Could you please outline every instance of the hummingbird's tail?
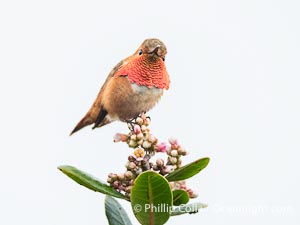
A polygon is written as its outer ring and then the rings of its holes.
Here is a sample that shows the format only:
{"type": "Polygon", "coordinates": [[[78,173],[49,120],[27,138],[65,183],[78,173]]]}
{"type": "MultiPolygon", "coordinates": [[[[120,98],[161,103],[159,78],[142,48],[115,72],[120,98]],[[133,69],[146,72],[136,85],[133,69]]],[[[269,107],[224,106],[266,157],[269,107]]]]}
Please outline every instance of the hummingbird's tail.
{"type": "Polygon", "coordinates": [[[96,120],[94,115],[94,118],[90,112],[90,111],[83,117],[75,127],[71,133],[69,134],[71,135],[84,127],[90,125],[94,123],[94,126],[91,128],[94,129],[98,127],[101,127],[111,122],[113,122],[107,116],[108,112],[105,109],[101,108],[101,109],[96,118],[96,120]]]}
{"type": "Polygon", "coordinates": [[[91,119],[90,116],[87,114],[86,116],[82,118],[72,131],[70,134],[70,136],[74,133],[86,126],[87,126],[93,123],[92,117],[91,119]]]}

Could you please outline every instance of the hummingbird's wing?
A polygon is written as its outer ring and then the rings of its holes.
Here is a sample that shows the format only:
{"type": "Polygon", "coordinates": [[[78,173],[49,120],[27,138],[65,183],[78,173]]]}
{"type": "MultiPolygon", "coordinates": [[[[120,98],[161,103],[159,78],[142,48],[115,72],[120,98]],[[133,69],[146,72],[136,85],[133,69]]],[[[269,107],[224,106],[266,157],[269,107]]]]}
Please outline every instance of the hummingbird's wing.
{"type": "Polygon", "coordinates": [[[78,123],[75,127],[70,134],[71,135],[86,126],[90,125],[94,123],[93,129],[97,127],[100,127],[111,122],[106,117],[108,113],[103,107],[102,103],[102,99],[103,93],[107,85],[118,70],[126,63],[129,57],[124,60],[123,60],[116,65],[109,74],[106,80],[100,90],[94,102],[89,110],[86,114],[78,123]]]}

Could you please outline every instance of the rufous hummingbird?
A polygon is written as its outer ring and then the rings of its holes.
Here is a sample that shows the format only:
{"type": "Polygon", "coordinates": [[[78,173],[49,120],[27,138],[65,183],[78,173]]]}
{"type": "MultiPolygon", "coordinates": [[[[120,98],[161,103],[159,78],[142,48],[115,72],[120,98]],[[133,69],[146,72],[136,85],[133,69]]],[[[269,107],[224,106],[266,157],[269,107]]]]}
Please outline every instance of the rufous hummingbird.
{"type": "Polygon", "coordinates": [[[127,57],[116,65],[109,74],[92,106],[83,118],[79,122],[70,134],[71,135],[87,125],[94,124],[93,129],[99,127],[103,126],[113,121],[118,120],[126,122],[136,117],[141,113],[149,111],[159,100],[163,93],[163,89],[168,89],[170,81],[168,73],[164,62],[167,51],[166,47],[161,40],[152,38],[154,39],[146,39],[132,56],[127,57]]]}

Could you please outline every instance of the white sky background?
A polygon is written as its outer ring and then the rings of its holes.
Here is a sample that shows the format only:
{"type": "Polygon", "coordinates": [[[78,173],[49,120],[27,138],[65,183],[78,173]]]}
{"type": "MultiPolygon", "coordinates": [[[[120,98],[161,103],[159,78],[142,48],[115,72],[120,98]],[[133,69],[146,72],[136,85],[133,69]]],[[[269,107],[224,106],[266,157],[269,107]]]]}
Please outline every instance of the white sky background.
{"type": "MultiPolygon", "coordinates": [[[[156,37],[164,41],[168,49],[166,63],[171,79],[170,89],[155,108],[149,114],[152,119],[152,131],[161,141],[175,135],[191,154],[183,159],[185,163],[204,156],[212,158],[210,164],[203,172],[189,180],[189,184],[199,193],[199,201],[207,203],[209,207],[195,215],[187,215],[171,218],[168,224],[271,224],[275,225],[284,224],[294,225],[300,223],[299,195],[300,185],[299,167],[300,135],[300,68],[300,30],[299,1],[271,1],[266,0],[248,1],[206,1],[137,1],[1,1],[0,6],[0,98],[1,102],[0,181],[0,224],[62,225],[107,224],[104,209],[104,196],[81,187],[59,172],[56,167],[62,163],[75,166],[105,180],[109,172],[123,172],[126,159],[130,152],[124,143],[112,143],[113,135],[117,132],[126,132],[126,125],[118,122],[93,131],[89,127],[69,138],[69,133],[89,108],[111,68],[122,59],[133,53],[145,38],[156,37]]],[[[133,223],[137,224],[128,203],[120,201],[132,219],[133,223]]]]}

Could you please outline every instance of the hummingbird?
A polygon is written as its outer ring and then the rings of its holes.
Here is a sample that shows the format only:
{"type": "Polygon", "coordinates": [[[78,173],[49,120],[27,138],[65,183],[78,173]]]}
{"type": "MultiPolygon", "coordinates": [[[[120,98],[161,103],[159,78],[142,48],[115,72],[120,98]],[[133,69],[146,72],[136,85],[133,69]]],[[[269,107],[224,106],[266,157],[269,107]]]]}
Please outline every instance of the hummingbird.
{"type": "Polygon", "coordinates": [[[112,69],[100,90],[94,102],[86,114],[74,128],[70,135],[76,132],[86,126],[93,124],[92,129],[98,128],[117,120],[124,122],[127,122],[135,118],[141,114],[152,109],[159,100],[163,94],[164,89],[168,90],[170,82],[169,76],[165,64],[165,59],[167,52],[165,44],[161,40],[154,38],[145,40],[135,52],[134,54],[126,58],[120,62],[112,69]]]}

